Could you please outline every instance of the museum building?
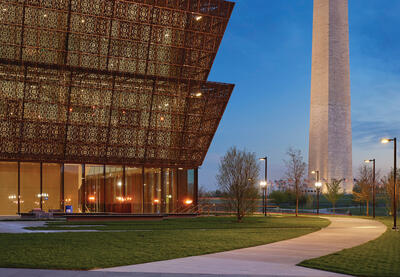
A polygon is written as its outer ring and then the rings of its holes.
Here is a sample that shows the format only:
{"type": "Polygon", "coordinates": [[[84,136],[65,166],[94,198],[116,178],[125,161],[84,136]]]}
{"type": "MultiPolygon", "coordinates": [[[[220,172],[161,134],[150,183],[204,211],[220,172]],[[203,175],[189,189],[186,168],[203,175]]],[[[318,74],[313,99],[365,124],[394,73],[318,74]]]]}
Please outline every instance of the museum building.
{"type": "Polygon", "coordinates": [[[9,0],[0,2],[0,215],[13,215],[37,210],[81,213],[130,213],[134,214],[181,213],[197,207],[198,168],[203,162],[235,85],[207,81],[213,63],[233,9],[234,3],[222,0],[9,0]]]}

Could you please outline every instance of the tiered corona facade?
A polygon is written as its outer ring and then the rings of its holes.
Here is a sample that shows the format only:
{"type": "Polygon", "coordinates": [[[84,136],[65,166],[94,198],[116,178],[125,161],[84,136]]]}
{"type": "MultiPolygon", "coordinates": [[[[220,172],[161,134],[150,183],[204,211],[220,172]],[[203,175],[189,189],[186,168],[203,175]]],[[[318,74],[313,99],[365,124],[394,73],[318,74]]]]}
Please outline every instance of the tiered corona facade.
{"type": "MultiPolygon", "coordinates": [[[[10,0],[0,2],[0,160],[5,161],[68,164],[96,164],[146,167],[194,169],[201,165],[223,114],[233,89],[233,85],[206,81],[230,17],[234,3],[222,0],[10,0]]],[[[61,195],[61,206],[66,200],[61,195]]]]}

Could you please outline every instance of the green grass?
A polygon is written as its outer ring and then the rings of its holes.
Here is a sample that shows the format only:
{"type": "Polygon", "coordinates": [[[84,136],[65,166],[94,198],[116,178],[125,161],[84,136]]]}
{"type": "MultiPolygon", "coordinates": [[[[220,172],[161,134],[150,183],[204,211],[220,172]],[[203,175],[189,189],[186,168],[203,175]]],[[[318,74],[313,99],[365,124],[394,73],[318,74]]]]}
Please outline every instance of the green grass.
{"type": "Polygon", "coordinates": [[[299,264],[302,266],[330,271],[358,276],[387,276],[389,277],[400,276],[400,232],[392,231],[393,221],[392,217],[386,217],[378,219],[388,226],[388,230],[380,237],[363,245],[318,258],[305,261],[299,264]]]}
{"type": "MultiPolygon", "coordinates": [[[[330,224],[328,220],[311,217],[287,217],[248,217],[241,223],[237,223],[233,217],[217,217],[186,219],[170,219],[158,222],[101,222],[79,223],[83,225],[94,225],[101,224],[106,226],[89,228],[106,231],[95,232],[16,234],[0,234],[0,267],[68,269],[79,269],[83,270],[127,265],[218,252],[270,243],[303,235],[316,231],[330,224]]],[[[59,222],[49,222],[47,229],[63,229],[59,222]]]]}

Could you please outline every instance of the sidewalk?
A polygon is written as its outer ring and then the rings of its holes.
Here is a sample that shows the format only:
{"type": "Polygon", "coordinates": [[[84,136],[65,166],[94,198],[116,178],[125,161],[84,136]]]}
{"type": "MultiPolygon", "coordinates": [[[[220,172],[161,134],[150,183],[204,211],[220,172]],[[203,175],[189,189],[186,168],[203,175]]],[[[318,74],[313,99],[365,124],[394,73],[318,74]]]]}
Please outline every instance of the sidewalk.
{"type": "Polygon", "coordinates": [[[249,276],[253,275],[274,276],[346,276],[338,274],[295,266],[301,261],[322,256],[342,250],[342,249],[354,247],[379,237],[386,230],[386,226],[376,221],[349,217],[345,218],[339,217],[326,217],[332,222],[328,227],[316,232],[300,237],[288,240],[260,246],[207,255],[190,257],[166,261],[104,269],[98,270],[106,272],[136,272],[159,273],[186,274],[245,275],[249,276]]]}

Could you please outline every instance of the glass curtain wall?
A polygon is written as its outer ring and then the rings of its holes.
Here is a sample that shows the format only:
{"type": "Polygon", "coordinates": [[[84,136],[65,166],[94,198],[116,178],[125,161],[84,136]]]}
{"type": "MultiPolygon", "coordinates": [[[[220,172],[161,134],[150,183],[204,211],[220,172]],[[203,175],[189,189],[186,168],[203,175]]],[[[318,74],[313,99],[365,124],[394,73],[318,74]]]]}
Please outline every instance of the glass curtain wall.
{"type": "Polygon", "coordinates": [[[165,213],[175,213],[177,208],[177,178],[176,170],[174,169],[164,169],[163,172],[163,178],[165,189],[165,213]]]}
{"type": "Polygon", "coordinates": [[[130,213],[142,213],[143,207],[142,203],[143,199],[143,181],[142,174],[143,168],[127,167],[125,169],[125,182],[127,189],[127,194],[123,202],[130,203],[130,213]]]}
{"type": "Polygon", "coordinates": [[[144,171],[144,213],[161,213],[161,199],[161,168],[145,168],[144,171]]]}
{"type": "Polygon", "coordinates": [[[178,169],[177,174],[177,213],[182,212],[184,211],[186,207],[185,202],[187,198],[187,171],[185,170],[178,169]]]}
{"type": "Polygon", "coordinates": [[[86,202],[85,208],[86,212],[103,212],[105,207],[104,202],[105,204],[104,193],[104,165],[85,165],[85,186],[84,191],[86,202]]]}
{"type": "Polygon", "coordinates": [[[64,164],[64,202],[65,208],[69,207],[73,213],[79,213],[83,211],[81,203],[81,196],[80,192],[82,188],[82,166],[78,164],[64,164]]]}
{"type": "Polygon", "coordinates": [[[18,162],[0,162],[0,215],[13,215],[17,214],[18,210],[18,162]]]}
{"type": "Polygon", "coordinates": [[[195,188],[195,171],[194,169],[191,169],[187,170],[179,170],[177,171],[178,189],[178,196],[177,211],[179,212],[183,212],[188,211],[192,206],[193,208],[195,197],[194,198],[195,188]]]}
{"type": "Polygon", "coordinates": [[[106,165],[106,187],[105,191],[106,199],[106,212],[121,213],[130,213],[130,203],[125,200],[127,196],[127,188],[123,178],[124,169],[123,166],[112,166],[106,165]]]}
{"type": "Polygon", "coordinates": [[[41,202],[40,179],[40,163],[20,163],[20,211],[23,213],[29,212],[35,209],[40,209],[41,207],[40,200],[41,202]]]}
{"type": "Polygon", "coordinates": [[[194,169],[191,169],[187,170],[187,204],[191,201],[195,200],[194,199],[194,195],[195,177],[195,173],[194,169]]]}
{"type": "Polygon", "coordinates": [[[59,211],[61,206],[61,164],[50,164],[44,163],[42,169],[43,170],[42,175],[42,208],[44,211],[55,210],[59,211]]]}
{"type": "MultiPolygon", "coordinates": [[[[62,207],[62,200],[66,211],[75,213],[88,212],[102,212],[146,214],[159,213],[177,213],[189,211],[196,201],[196,179],[195,170],[190,170],[170,168],[151,168],[95,165],[65,164],[63,172],[61,164],[45,163],[38,163],[20,162],[20,212],[25,213],[37,209],[59,211],[62,207]],[[64,191],[62,191],[62,172],[64,177],[64,191]]],[[[12,215],[18,213],[18,162],[0,162],[0,215],[12,215]]]]}

